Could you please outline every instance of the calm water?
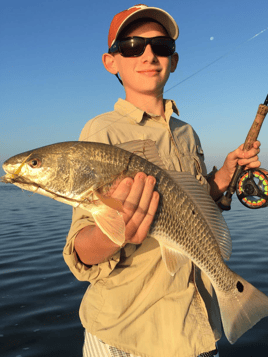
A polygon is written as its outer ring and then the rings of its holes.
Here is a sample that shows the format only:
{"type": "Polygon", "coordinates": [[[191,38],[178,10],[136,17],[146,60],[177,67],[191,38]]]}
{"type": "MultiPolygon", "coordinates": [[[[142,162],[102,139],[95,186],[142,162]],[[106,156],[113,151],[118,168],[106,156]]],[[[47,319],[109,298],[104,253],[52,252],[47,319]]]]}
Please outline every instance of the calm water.
{"type": "MultiPolygon", "coordinates": [[[[80,324],[78,313],[80,302],[88,284],[76,281],[63,260],[62,253],[71,218],[71,207],[41,196],[22,191],[15,186],[0,184],[0,272],[1,276],[0,291],[1,304],[0,309],[0,357],[45,357],[49,356],[66,357],[80,357],[83,341],[83,330],[80,324]]],[[[238,273],[268,295],[268,208],[259,210],[249,210],[234,199],[231,212],[226,213],[225,217],[229,226],[233,240],[233,252],[229,266],[238,273]]],[[[268,318],[265,318],[249,331],[232,346],[223,337],[219,344],[221,357],[235,357],[239,356],[250,357],[266,356],[268,349],[268,318]]]]}

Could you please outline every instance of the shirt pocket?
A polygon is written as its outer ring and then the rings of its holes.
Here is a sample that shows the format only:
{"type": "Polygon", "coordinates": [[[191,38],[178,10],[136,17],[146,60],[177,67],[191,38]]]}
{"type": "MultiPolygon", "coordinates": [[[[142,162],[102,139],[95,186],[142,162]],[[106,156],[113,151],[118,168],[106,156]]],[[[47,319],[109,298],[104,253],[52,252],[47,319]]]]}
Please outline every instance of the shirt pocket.
{"type": "Polygon", "coordinates": [[[196,169],[198,175],[201,175],[206,176],[207,174],[206,166],[204,160],[204,153],[202,148],[200,145],[196,145],[196,149],[193,155],[194,160],[196,169]]]}
{"type": "Polygon", "coordinates": [[[205,186],[206,189],[209,193],[210,189],[209,186],[205,177],[207,173],[206,167],[204,161],[204,154],[202,148],[198,145],[197,144],[195,150],[193,150],[193,152],[184,153],[182,159],[183,157],[183,161],[184,171],[192,172],[190,173],[199,181],[201,185],[205,186]]]}
{"type": "Polygon", "coordinates": [[[204,161],[204,154],[202,149],[200,145],[196,145],[192,152],[186,152],[182,153],[183,165],[183,170],[189,172],[197,178],[198,175],[206,176],[207,172],[206,167],[204,161]]]}

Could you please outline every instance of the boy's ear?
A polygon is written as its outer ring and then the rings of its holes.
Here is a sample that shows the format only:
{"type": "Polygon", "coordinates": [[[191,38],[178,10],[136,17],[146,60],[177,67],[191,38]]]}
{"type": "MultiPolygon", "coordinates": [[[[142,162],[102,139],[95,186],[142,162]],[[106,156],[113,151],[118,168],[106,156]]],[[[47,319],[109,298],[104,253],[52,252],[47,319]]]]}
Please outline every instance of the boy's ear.
{"type": "Polygon", "coordinates": [[[177,52],[175,52],[171,57],[171,73],[173,73],[176,69],[179,59],[179,56],[177,52]]]}
{"type": "Polygon", "coordinates": [[[117,74],[118,72],[118,71],[115,59],[113,55],[108,53],[104,53],[102,57],[102,61],[106,70],[111,73],[113,74],[117,74]]]}

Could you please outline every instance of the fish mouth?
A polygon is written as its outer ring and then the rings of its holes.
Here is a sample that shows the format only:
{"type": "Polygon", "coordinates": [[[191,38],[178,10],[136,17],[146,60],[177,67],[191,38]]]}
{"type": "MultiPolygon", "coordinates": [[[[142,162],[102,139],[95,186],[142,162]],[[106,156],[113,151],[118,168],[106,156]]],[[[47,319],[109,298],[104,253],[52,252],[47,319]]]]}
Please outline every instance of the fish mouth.
{"type": "Polygon", "coordinates": [[[16,175],[15,174],[7,173],[7,174],[1,177],[0,178],[0,182],[7,183],[15,184],[13,183],[17,182],[16,177],[16,175]]]}
{"type": "Polygon", "coordinates": [[[36,183],[27,181],[23,178],[17,175],[16,175],[8,173],[7,174],[1,177],[0,178],[0,182],[13,184],[14,185],[24,190],[40,194],[44,196],[45,196],[72,206],[77,207],[86,201],[90,202],[92,200],[88,197],[89,198],[84,198],[80,200],[73,198],[68,197],[52,191],[48,190],[48,189],[41,186],[36,183]]]}
{"type": "Polygon", "coordinates": [[[20,162],[18,168],[16,164],[15,168],[13,164],[12,166],[12,158],[5,161],[3,165],[2,166],[3,169],[6,173],[6,175],[0,178],[1,181],[7,183],[12,183],[17,182],[17,178],[22,176],[19,175],[23,166],[24,166],[27,160],[28,160],[32,153],[26,157],[21,163],[20,162]],[[12,172],[14,173],[10,172],[10,168],[12,172]]]}
{"type": "Polygon", "coordinates": [[[39,186],[31,182],[26,181],[24,178],[16,174],[11,173],[7,173],[7,174],[1,177],[0,178],[0,182],[7,183],[15,184],[26,185],[38,186],[37,187],[39,186]]]}

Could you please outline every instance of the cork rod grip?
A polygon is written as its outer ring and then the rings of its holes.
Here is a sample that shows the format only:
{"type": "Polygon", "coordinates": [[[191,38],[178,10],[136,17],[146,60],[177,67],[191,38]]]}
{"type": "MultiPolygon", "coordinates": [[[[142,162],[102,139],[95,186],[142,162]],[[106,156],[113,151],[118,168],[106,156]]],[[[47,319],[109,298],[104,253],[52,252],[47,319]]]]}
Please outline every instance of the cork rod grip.
{"type": "Polygon", "coordinates": [[[256,141],[260,131],[261,127],[266,115],[268,112],[268,106],[261,104],[258,109],[256,116],[252,125],[249,131],[244,144],[243,150],[245,151],[249,151],[252,147],[254,142],[256,141]]]}
{"type": "MultiPolygon", "coordinates": [[[[245,140],[243,148],[244,151],[249,151],[253,147],[253,143],[257,140],[262,124],[268,111],[268,94],[263,104],[260,104],[258,108],[257,114],[245,140]]],[[[231,208],[232,195],[235,193],[237,181],[240,175],[243,170],[243,166],[237,165],[235,172],[225,194],[222,197],[220,202],[218,202],[219,207],[223,210],[230,210],[231,208]]]]}

